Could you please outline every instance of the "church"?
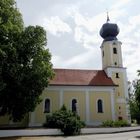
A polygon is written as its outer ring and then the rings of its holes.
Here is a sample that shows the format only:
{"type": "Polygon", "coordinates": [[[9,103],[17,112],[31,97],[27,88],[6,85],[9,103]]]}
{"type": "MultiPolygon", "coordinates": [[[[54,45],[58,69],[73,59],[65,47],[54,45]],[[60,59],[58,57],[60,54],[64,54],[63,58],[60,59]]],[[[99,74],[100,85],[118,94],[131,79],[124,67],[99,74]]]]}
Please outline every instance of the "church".
{"type": "MultiPolygon", "coordinates": [[[[116,38],[119,33],[119,27],[115,24],[109,22],[109,18],[107,18],[107,23],[103,24],[100,31],[100,36],[104,39],[100,47],[102,56],[102,70],[92,70],[70,69],[54,69],[55,75],[54,79],[50,83],[48,87],[43,91],[41,98],[42,98],[42,102],[36,107],[35,111],[30,113],[29,116],[28,121],[25,123],[30,127],[38,126],[42,126],[46,119],[46,115],[51,113],[61,108],[63,104],[70,110],[77,112],[81,119],[85,122],[87,126],[96,126],[101,125],[103,121],[110,120],[126,120],[129,124],[131,121],[128,102],[129,96],[128,98],[127,76],[126,69],[127,68],[123,67],[121,45],[122,43],[116,38]]],[[[0,123],[5,122],[1,119],[0,123]]]]}
{"type": "Polygon", "coordinates": [[[42,103],[37,106],[35,111],[30,114],[29,126],[40,126],[45,122],[45,118],[46,114],[52,113],[56,110],[60,109],[63,104],[65,104],[67,108],[78,113],[81,118],[88,126],[92,125],[100,125],[103,121],[110,120],[127,120],[130,124],[130,115],[128,102],[128,98],[127,78],[126,69],[123,65],[122,58],[121,45],[122,43],[115,37],[119,34],[119,29],[117,25],[109,22],[109,18],[107,18],[107,22],[103,25],[100,31],[100,34],[103,39],[101,46],[102,62],[102,70],[91,70],[69,69],[54,69],[55,73],[55,77],[50,83],[49,87],[44,90],[42,95],[42,99],[43,99],[42,103]]]}

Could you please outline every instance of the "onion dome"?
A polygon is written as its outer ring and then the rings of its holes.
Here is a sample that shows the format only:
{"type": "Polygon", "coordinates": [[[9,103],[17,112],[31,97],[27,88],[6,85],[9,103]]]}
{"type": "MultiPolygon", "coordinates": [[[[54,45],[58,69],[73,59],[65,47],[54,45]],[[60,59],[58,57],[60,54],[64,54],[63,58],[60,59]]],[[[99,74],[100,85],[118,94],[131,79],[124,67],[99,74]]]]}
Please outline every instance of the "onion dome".
{"type": "Polygon", "coordinates": [[[100,28],[100,35],[104,40],[105,41],[117,40],[116,36],[118,35],[119,31],[119,26],[118,28],[117,24],[109,23],[109,18],[107,13],[107,21],[104,25],[103,23],[101,30],[100,28]]]}

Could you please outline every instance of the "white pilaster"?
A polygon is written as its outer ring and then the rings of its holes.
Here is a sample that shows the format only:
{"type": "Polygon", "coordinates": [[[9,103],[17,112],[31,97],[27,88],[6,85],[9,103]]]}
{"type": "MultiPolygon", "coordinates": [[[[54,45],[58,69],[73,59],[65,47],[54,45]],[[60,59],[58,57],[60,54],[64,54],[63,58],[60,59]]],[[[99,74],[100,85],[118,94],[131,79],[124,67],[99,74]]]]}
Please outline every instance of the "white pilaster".
{"type": "Polygon", "coordinates": [[[118,46],[118,45],[117,43],[118,50],[118,65],[119,67],[122,66],[121,61],[122,63],[121,58],[122,60],[121,55],[122,57],[121,52],[121,47],[118,46]]]}
{"type": "Polygon", "coordinates": [[[111,106],[112,116],[112,120],[115,120],[115,104],[114,100],[115,102],[114,96],[114,92],[113,89],[111,93],[110,91],[111,95],[110,98],[111,96],[111,106]]]}
{"type": "Polygon", "coordinates": [[[131,120],[130,109],[128,101],[129,100],[128,89],[128,82],[127,84],[128,81],[126,73],[126,69],[123,74],[124,78],[124,89],[125,93],[126,107],[126,115],[128,119],[128,122],[131,123],[131,120]]]}
{"type": "Polygon", "coordinates": [[[110,49],[109,47],[110,51],[110,56],[111,66],[114,65],[113,62],[113,55],[112,50],[113,52],[112,48],[113,50],[112,44],[112,40],[109,45],[110,49]]]}
{"type": "Polygon", "coordinates": [[[30,119],[29,126],[34,126],[35,124],[35,112],[31,112],[30,115],[30,119]]]}
{"type": "Polygon", "coordinates": [[[86,100],[85,104],[86,108],[86,123],[88,124],[90,121],[90,117],[89,104],[90,104],[89,99],[89,93],[87,89],[86,92],[86,100]]]}
{"type": "Polygon", "coordinates": [[[60,108],[61,108],[64,102],[63,99],[63,93],[64,95],[62,88],[60,91],[59,98],[60,108]]]}
{"type": "Polygon", "coordinates": [[[119,67],[123,67],[122,57],[121,44],[122,44],[119,40],[117,44],[118,50],[118,60],[119,64],[118,62],[119,66],[119,67]]]}

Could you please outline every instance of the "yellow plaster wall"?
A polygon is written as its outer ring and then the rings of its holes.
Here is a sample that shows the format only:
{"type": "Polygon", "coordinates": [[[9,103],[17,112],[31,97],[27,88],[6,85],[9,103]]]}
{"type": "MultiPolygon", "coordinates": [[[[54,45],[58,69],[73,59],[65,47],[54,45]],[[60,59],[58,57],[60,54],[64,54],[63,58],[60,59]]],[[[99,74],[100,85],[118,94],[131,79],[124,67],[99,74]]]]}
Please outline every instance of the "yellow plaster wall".
{"type": "Polygon", "coordinates": [[[116,78],[116,72],[113,72],[112,73],[112,78],[115,84],[120,86],[115,89],[117,90],[116,93],[117,91],[116,98],[118,97],[125,98],[124,92],[125,94],[124,89],[124,76],[122,72],[118,72],[120,73],[117,72],[119,75],[119,78],[116,78]]]}
{"type": "MultiPolygon", "coordinates": [[[[95,92],[89,92],[89,104],[90,120],[91,122],[98,121],[112,120],[111,105],[111,100],[110,93],[104,92],[97,92],[93,91],[95,92]],[[97,113],[97,101],[98,99],[102,99],[103,101],[103,113],[97,113]]],[[[78,112],[80,116],[83,121],[86,121],[86,95],[85,91],[64,91],[63,94],[63,99],[64,103],[68,109],[71,109],[71,103],[72,99],[77,99],[78,105],[78,112]]],[[[53,103],[51,104],[52,110],[51,112],[55,112],[54,111],[59,109],[60,105],[59,102],[60,96],[59,98],[60,92],[61,91],[45,91],[42,96],[42,98],[50,98],[53,103]]],[[[38,105],[35,111],[35,123],[43,124],[45,121],[46,114],[43,111],[43,102],[39,105],[38,105]]]]}
{"type": "Polygon", "coordinates": [[[37,124],[41,124],[45,122],[46,120],[46,114],[48,113],[44,113],[44,103],[46,98],[49,98],[51,102],[50,105],[51,103],[51,112],[53,112],[59,109],[59,91],[52,91],[46,90],[44,91],[43,92],[43,93],[41,97],[43,99],[41,103],[36,107],[35,112],[35,121],[37,124]]]}
{"type": "Polygon", "coordinates": [[[5,125],[9,124],[10,120],[9,122],[9,117],[7,116],[1,116],[0,119],[0,125],[5,125]]]}
{"type": "Polygon", "coordinates": [[[90,92],[90,120],[93,121],[99,121],[112,120],[111,105],[111,100],[110,93],[102,92],[90,92]],[[97,110],[97,101],[98,99],[102,99],[103,101],[103,113],[98,113],[97,110]]]}
{"type": "Polygon", "coordinates": [[[110,59],[111,61],[110,48],[111,47],[109,43],[110,42],[107,42],[103,43],[102,51],[104,51],[104,56],[102,58],[103,63],[102,61],[103,68],[104,68],[108,66],[111,66],[111,62],[110,59]]]}
{"type": "MultiPolygon", "coordinates": [[[[114,64],[113,65],[117,66],[118,68],[119,64],[118,54],[113,54],[113,60],[114,64]],[[118,65],[115,65],[115,61],[117,64],[118,65]]],[[[116,50],[118,51],[118,49],[116,50]]],[[[112,47],[112,49],[113,49],[113,48],[112,47]]],[[[119,52],[117,52],[117,53],[118,53],[119,52]]]]}
{"type": "MultiPolygon", "coordinates": [[[[64,91],[63,95],[63,99],[64,103],[68,109],[71,109],[71,102],[73,98],[77,99],[78,103],[78,112],[81,118],[81,119],[85,121],[85,93],[81,91],[64,91]]],[[[59,109],[60,107],[59,98],[60,100],[60,92],[59,90],[57,91],[45,91],[42,96],[42,99],[49,98],[51,99],[51,112],[53,112],[59,109]]],[[[40,124],[44,123],[45,121],[46,115],[47,114],[43,112],[44,103],[43,101],[36,107],[35,112],[35,123],[40,124]]]]}
{"type": "Polygon", "coordinates": [[[122,66],[122,59],[121,46],[120,42],[116,42],[115,46],[113,43],[113,41],[106,41],[108,42],[104,42],[102,48],[101,48],[103,53],[104,50],[104,57],[102,54],[102,62],[103,68],[106,68],[108,66],[115,66],[117,67],[122,66]],[[113,48],[116,48],[117,50],[117,54],[114,54],[113,52],[113,48]],[[115,65],[115,62],[117,62],[117,65],[115,65]],[[112,59],[111,57],[112,54],[112,59]]]}
{"type": "Polygon", "coordinates": [[[85,99],[85,93],[82,91],[65,91],[64,94],[64,104],[65,104],[67,108],[71,109],[71,103],[72,99],[77,99],[78,105],[78,112],[81,118],[81,119],[85,121],[85,116],[86,118],[85,114],[86,115],[85,109],[86,105],[85,104],[86,100],[85,102],[86,97],[85,99]]]}
{"type": "Polygon", "coordinates": [[[28,114],[26,115],[25,116],[20,122],[11,122],[13,121],[9,120],[9,116],[8,115],[2,116],[0,118],[0,127],[3,127],[9,125],[9,127],[12,126],[10,127],[14,126],[15,128],[15,126],[20,127],[27,127],[28,125],[29,119],[29,115],[28,114]]]}
{"type": "Polygon", "coordinates": [[[125,118],[127,121],[126,110],[126,104],[124,103],[117,103],[117,99],[122,98],[125,100],[125,94],[124,85],[125,87],[124,82],[124,76],[122,72],[119,72],[119,78],[114,77],[116,76],[116,74],[114,71],[112,74],[112,78],[115,84],[119,85],[120,86],[116,88],[116,94],[115,98],[116,100],[116,104],[115,108],[116,108],[117,117],[122,116],[124,120],[125,118]],[[121,110],[119,110],[119,105],[121,108],[121,110]]]}
{"type": "Polygon", "coordinates": [[[116,111],[118,118],[120,116],[125,120],[127,120],[126,111],[126,104],[124,103],[118,103],[120,104],[116,104],[116,108],[117,112],[116,111]],[[120,106],[120,110],[119,108],[120,106]]]}
{"type": "Polygon", "coordinates": [[[117,63],[118,64],[114,66],[120,67],[118,66],[122,66],[122,55],[121,48],[121,44],[117,43],[116,45],[112,45],[112,52],[113,62],[113,66],[116,61],[117,63]],[[113,48],[116,48],[117,50],[117,54],[114,54],[113,52],[113,48]]]}

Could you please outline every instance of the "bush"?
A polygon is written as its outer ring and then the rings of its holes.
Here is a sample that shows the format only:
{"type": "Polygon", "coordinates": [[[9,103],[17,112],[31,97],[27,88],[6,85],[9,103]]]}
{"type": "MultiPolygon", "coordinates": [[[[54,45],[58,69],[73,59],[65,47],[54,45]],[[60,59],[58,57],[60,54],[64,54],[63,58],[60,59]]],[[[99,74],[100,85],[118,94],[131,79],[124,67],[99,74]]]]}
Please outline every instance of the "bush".
{"type": "Polygon", "coordinates": [[[106,120],[108,121],[104,121],[102,124],[102,126],[107,127],[113,127],[113,121],[111,120],[106,120]]]}
{"type": "Polygon", "coordinates": [[[63,105],[61,109],[55,112],[51,115],[47,115],[46,118],[46,123],[44,125],[45,127],[52,128],[57,128],[61,130],[64,134],[65,135],[75,135],[80,134],[81,128],[85,126],[84,122],[80,120],[80,117],[75,113],[69,110],[68,111],[64,105],[63,105]]]}
{"type": "Polygon", "coordinates": [[[114,121],[114,127],[123,127],[128,126],[128,122],[124,120],[120,120],[118,121],[114,121]]]}
{"type": "Polygon", "coordinates": [[[104,121],[102,124],[102,126],[107,127],[122,127],[129,126],[127,122],[128,121],[122,120],[113,121],[111,120],[106,120],[108,121],[104,121]]]}

